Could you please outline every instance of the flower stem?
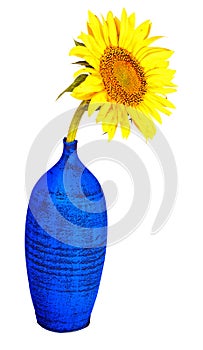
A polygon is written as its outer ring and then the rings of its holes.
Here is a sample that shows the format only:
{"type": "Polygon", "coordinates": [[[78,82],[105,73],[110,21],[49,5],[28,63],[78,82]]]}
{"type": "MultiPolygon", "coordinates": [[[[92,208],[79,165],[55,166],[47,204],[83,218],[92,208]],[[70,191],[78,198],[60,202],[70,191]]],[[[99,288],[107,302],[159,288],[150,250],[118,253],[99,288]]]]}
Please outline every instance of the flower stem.
{"type": "Polygon", "coordinates": [[[82,101],[78,108],[77,108],[76,112],[75,112],[70,125],[69,128],[67,137],[66,142],[72,142],[75,140],[77,132],[79,125],[79,124],[84,113],[87,109],[87,107],[89,103],[89,101],[82,101]]]}

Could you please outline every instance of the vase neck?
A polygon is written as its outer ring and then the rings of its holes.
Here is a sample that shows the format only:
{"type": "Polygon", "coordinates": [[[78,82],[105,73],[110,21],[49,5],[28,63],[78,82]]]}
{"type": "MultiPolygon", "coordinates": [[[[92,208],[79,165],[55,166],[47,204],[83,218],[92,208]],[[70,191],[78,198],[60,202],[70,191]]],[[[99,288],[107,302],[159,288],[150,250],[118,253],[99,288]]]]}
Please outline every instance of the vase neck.
{"type": "Polygon", "coordinates": [[[69,157],[72,153],[76,152],[77,154],[77,142],[79,141],[75,140],[72,142],[66,142],[66,138],[64,138],[63,141],[63,155],[67,157],[68,155],[69,157]]]}

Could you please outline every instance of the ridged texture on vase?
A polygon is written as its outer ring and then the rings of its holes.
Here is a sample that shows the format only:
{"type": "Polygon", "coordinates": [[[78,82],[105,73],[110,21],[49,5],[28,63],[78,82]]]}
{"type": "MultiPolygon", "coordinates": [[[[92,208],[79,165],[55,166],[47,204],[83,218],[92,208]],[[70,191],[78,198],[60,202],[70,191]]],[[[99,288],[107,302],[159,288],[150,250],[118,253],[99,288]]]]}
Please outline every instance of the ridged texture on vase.
{"type": "Polygon", "coordinates": [[[64,142],[64,148],[62,156],[58,163],[45,174],[41,178],[33,189],[31,196],[27,213],[25,242],[27,270],[31,294],[38,323],[44,328],[58,332],[67,332],[82,329],[89,324],[91,314],[97,295],[104,262],[106,249],[107,219],[105,199],[100,185],[96,178],[86,169],[77,156],[77,142],[69,143],[64,142]]]}

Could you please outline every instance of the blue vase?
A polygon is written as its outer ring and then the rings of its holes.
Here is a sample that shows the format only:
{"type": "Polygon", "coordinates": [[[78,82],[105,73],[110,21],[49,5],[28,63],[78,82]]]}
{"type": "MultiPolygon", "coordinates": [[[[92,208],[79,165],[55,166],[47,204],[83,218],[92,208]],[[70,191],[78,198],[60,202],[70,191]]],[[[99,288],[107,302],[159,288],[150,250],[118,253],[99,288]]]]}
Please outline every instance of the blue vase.
{"type": "Polygon", "coordinates": [[[63,139],[63,152],[59,161],[46,173],[42,176],[33,189],[29,203],[26,220],[25,240],[26,260],[27,269],[30,291],[38,323],[44,328],[56,332],[67,332],[79,330],[88,326],[91,314],[97,295],[105,258],[107,233],[107,215],[105,199],[99,182],[89,170],[79,160],[77,152],[77,141],[68,143],[63,139]]]}

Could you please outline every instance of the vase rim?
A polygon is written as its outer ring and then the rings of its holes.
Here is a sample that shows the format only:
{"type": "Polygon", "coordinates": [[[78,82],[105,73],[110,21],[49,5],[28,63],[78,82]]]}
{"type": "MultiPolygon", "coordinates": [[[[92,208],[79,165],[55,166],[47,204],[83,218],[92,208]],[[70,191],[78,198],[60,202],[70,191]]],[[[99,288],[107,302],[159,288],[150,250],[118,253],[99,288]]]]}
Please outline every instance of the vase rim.
{"type": "Polygon", "coordinates": [[[63,140],[64,145],[69,146],[73,146],[77,144],[78,142],[78,140],[75,140],[71,142],[66,142],[66,137],[64,137],[63,140]]]}
{"type": "Polygon", "coordinates": [[[63,142],[63,154],[70,155],[70,153],[72,153],[77,150],[77,145],[78,141],[76,140],[75,140],[71,142],[66,142],[66,137],[64,137],[63,142]]]}

